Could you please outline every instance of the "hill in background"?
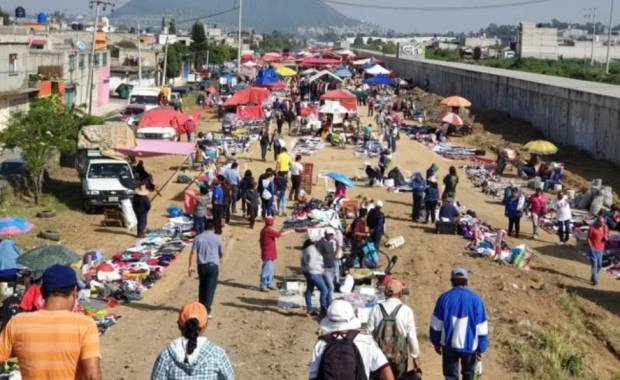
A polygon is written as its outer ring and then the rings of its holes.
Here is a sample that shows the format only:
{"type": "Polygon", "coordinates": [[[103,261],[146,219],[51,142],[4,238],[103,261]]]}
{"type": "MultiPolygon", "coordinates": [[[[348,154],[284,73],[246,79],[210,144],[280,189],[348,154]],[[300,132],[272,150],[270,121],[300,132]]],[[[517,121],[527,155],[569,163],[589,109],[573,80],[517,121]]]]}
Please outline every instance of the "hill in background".
{"type": "MultiPolygon", "coordinates": [[[[360,22],[345,16],[328,5],[318,0],[245,0],[243,6],[244,28],[251,28],[260,32],[270,32],[276,30],[287,32],[295,32],[300,27],[320,27],[354,25],[360,22]]],[[[139,22],[156,27],[160,25],[162,16],[174,17],[177,21],[177,28],[189,29],[191,23],[179,23],[183,20],[193,19],[227,10],[233,8],[236,2],[229,0],[186,0],[172,3],[168,0],[130,0],[115,11],[113,16],[116,21],[131,24],[139,22]]],[[[235,11],[202,20],[208,23],[232,26],[237,24],[238,13],[235,11]]]]}

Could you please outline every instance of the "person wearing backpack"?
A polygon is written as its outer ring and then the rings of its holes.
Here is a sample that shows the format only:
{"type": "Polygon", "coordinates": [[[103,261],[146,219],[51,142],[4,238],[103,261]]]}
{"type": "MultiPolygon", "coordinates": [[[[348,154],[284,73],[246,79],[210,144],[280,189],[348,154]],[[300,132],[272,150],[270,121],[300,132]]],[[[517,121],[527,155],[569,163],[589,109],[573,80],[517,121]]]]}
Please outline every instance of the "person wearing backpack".
{"type": "Polygon", "coordinates": [[[394,376],[387,359],[372,337],[372,336],[360,333],[361,323],[356,317],[353,307],[348,301],[338,299],[332,302],[327,311],[327,316],[321,320],[321,335],[315,344],[309,370],[309,380],[368,380],[371,373],[378,373],[382,380],[395,380],[394,376]]]}
{"type": "Polygon", "coordinates": [[[370,314],[367,326],[367,332],[373,336],[375,340],[386,356],[396,379],[403,377],[407,373],[408,353],[412,356],[415,371],[420,371],[420,350],[416,330],[414,312],[409,306],[402,303],[401,299],[403,295],[404,286],[402,282],[393,279],[387,285],[385,291],[386,301],[374,307],[370,314]]]}

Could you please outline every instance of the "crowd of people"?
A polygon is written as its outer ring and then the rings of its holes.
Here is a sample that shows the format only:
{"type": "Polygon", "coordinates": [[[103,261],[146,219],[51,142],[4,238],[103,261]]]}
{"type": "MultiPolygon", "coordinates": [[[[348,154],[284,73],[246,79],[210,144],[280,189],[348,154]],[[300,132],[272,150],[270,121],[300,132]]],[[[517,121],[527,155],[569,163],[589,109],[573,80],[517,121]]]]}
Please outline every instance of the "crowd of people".
{"type": "MultiPolygon", "coordinates": [[[[247,222],[251,230],[259,219],[264,223],[258,234],[261,266],[256,289],[266,293],[276,290],[274,275],[278,252],[278,240],[294,231],[275,228],[277,217],[287,217],[290,202],[306,202],[306,197],[301,185],[304,168],[302,156],[289,154],[284,137],[284,124],[290,131],[303,99],[318,100],[323,93],[336,84],[327,81],[305,82],[291,82],[290,97],[273,102],[269,118],[258,136],[261,160],[266,162],[268,151],[273,150],[273,164],[260,174],[247,169],[241,174],[237,157],[197,155],[202,173],[198,178],[195,206],[191,213],[195,234],[188,260],[187,275],[198,280],[198,301],[185,304],[179,312],[177,323],[180,336],[168,344],[157,357],[151,375],[152,380],[193,379],[235,379],[233,367],[225,351],[204,336],[209,322],[214,316],[214,303],[222,262],[226,256],[223,232],[235,216],[247,222]],[[271,120],[276,127],[270,132],[271,120]]],[[[378,252],[387,229],[383,201],[365,198],[348,226],[330,225],[317,240],[304,240],[300,257],[300,272],[306,283],[304,298],[306,314],[320,319],[320,334],[311,353],[308,378],[312,380],[359,379],[421,379],[423,365],[416,316],[407,299],[408,287],[394,277],[382,285],[385,301],[374,306],[364,326],[350,303],[338,297],[345,270],[355,267],[377,269],[379,264],[378,252]],[[315,289],[319,294],[318,310],[312,306],[315,289]]],[[[44,271],[41,288],[45,304],[41,310],[14,316],[0,334],[0,362],[17,356],[23,378],[101,379],[99,337],[93,320],[73,312],[80,284],[71,267],[56,265],[44,271]]],[[[470,274],[465,268],[454,268],[450,274],[450,288],[437,299],[428,328],[428,338],[434,350],[442,359],[442,371],[445,379],[473,380],[481,371],[481,362],[489,347],[489,328],[483,299],[469,288],[470,274]]],[[[399,98],[386,88],[365,88],[357,75],[348,82],[357,91],[369,93],[357,100],[369,107],[368,116],[374,116],[376,125],[357,126],[356,131],[366,149],[376,139],[388,146],[378,153],[378,168],[370,178],[370,184],[383,183],[397,148],[403,118],[412,117],[417,110],[414,100],[404,91],[399,98]]],[[[512,186],[506,190],[503,202],[508,234],[520,239],[523,215],[531,215],[533,239],[537,239],[542,220],[550,208],[556,211],[559,244],[566,244],[570,238],[572,213],[568,196],[560,190],[551,202],[545,192],[558,182],[559,168],[545,168],[534,155],[531,161],[518,168],[519,176],[529,176],[545,170],[549,173],[543,186],[528,197],[520,187],[512,186]]],[[[458,198],[459,176],[454,165],[441,178],[438,164],[434,163],[424,171],[416,171],[407,183],[412,192],[411,219],[414,223],[455,224],[463,213],[458,198]]],[[[587,233],[592,265],[591,282],[598,284],[604,249],[610,230],[620,228],[620,208],[600,215],[587,233]]],[[[143,180],[133,199],[139,237],[144,237],[150,208],[148,174],[140,163],[143,180]]],[[[216,93],[209,92],[200,100],[208,107],[223,103],[216,93]]],[[[346,198],[347,185],[336,180],[335,202],[346,198]]],[[[194,140],[196,123],[190,118],[185,128],[188,142],[194,140]]],[[[500,159],[500,172],[508,164],[500,159]]],[[[439,137],[444,138],[450,131],[444,130],[439,137]]],[[[324,125],[333,121],[325,118],[324,125]]]]}

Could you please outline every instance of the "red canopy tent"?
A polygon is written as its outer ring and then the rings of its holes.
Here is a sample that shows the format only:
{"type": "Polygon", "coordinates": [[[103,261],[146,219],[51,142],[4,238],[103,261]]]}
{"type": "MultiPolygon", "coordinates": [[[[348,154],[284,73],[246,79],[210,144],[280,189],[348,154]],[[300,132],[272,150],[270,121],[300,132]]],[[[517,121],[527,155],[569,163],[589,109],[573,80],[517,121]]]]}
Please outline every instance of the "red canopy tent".
{"type": "Polygon", "coordinates": [[[301,60],[301,65],[308,66],[323,66],[336,65],[341,63],[341,60],[337,59],[329,58],[321,58],[307,57],[301,60]]]}
{"type": "Polygon", "coordinates": [[[267,53],[262,57],[263,61],[268,62],[281,62],[283,58],[281,54],[276,52],[269,52],[271,53],[267,53]]]}
{"type": "Polygon", "coordinates": [[[183,126],[191,115],[196,122],[198,122],[201,116],[200,111],[189,115],[184,114],[173,109],[159,108],[149,111],[144,114],[139,121],[138,128],[153,127],[165,127],[169,126],[176,129],[178,133],[183,133],[183,126]]]}
{"type": "Polygon", "coordinates": [[[255,58],[253,54],[249,53],[245,53],[241,55],[242,62],[253,61],[255,58]]]}
{"type": "Polygon", "coordinates": [[[255,87],[251,87],[240,91],[236,93],[225,102],[223,106],[233,106],[253,104],[254,105],[262,105],[265,99],[270,95],[269,91],[265,88],[255,87]]]}
{"type": "Polygon", "coordinates": [[[337,89],[326,93],[319,99],[324,100],[339,101],[342,106],[351,111],[356,112],[357,110],[357,99],[355,95],[350,92],[346,90],[341,89],[337,89]]]}
{"type": "Polygon", "coordinates": [[[262,106],[248,105],[250,106],[238,106],[236,112],[237,118],[240,120],[261,120],[265,119],[265,114],[262,106]]]}

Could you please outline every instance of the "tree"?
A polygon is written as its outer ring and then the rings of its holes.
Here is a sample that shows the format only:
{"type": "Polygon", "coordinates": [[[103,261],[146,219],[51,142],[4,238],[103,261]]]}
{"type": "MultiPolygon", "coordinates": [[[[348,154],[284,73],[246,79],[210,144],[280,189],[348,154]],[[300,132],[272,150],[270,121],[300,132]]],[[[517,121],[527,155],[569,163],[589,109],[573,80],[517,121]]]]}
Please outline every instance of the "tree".
{"type": "Polygon", "coordinates": [[[161,28],[162,34],[163,32],[166,28],[166,17],[164,17],[166,16],[162,17],[161,26],[161,28]]]}
{"type": "Polygon", "coordinates": [[[176,32],[175,20],[173,19],[172,18],[169,24],[168,33],[173,35],[177,33],[176,32]]]}
{"type": "Polygon", "coordinates": [[[197,22],[192,25],[191,31],[191,35],[192,41],[190,48],[194,55],[194,68],[199,69],[206,63],[206,59],[207,51],[209,47],[207,41],[207,40],[203,22],[197,22]]]}
{"type": "Polygon", "coordinates": [[[0,25],[9,25],[10,23],[10,17],[8,13],[4,11],[0,8],[0,25]]]}
{"type": "Polygon", "coordinates": [[[358,34],[355,38],[353,44],[355,46],[364,46],[364,40],[362,36],[363,35],[358,34]]]}
{"type": "MultiPolygon", "coordinates": [[[[180,53],[176,44],[168,46],[167,62],[166,71],[166,78],[175,78],[179,76],[181,69],[180,53]]],[[[163,67],[163,61],[162,63],[162,69],[163,67]]]]}
{"type": "Polygon", "coordinates": [[[19,148],[28,170],[29,180],[29,186],[34,198],[35,204],[39,202],[43,186],[44,174],[52,159],[59,153],[71,154],[75,152],[78,132],[81,126],[91,123],[101,123],[100,119],[88,117],[77,111],[59,109],[57,97],[53,96],[39,99],[32,102],[28,112],[21,111],[13,114],[8,127],[0,133],[0,142],[8,148],[19,148]]]}
{"type": "Polygon", "coordinates": [[[200,44],[204,42],[206,42],[207,39],[204,27],[204,24],[201,22],[197,22],[193,24],[191,31],[191,36],[192,42],[196,44],[200,44]]]}

